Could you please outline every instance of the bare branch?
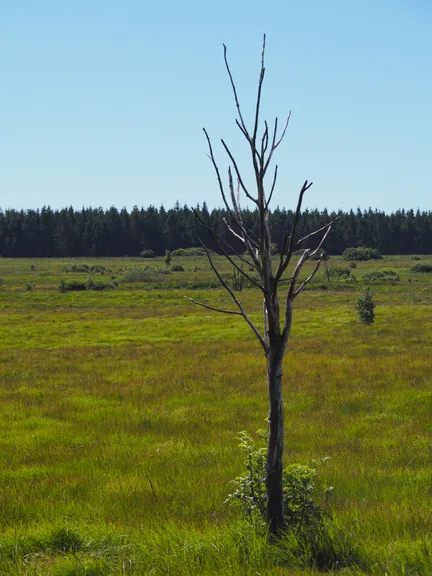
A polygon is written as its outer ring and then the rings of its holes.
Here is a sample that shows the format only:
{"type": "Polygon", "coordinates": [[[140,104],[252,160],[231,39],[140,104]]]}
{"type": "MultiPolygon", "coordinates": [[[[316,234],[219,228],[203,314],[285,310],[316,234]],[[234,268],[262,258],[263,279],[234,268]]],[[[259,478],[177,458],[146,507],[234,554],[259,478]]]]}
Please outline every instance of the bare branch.
{"type": "Polygon", "coordinates": [[[275,187],[278,173],[278,165],[276,165],[275,168],[273,180],[270,192],[269,197],[265,206],[265,211],[267,211],[271,201],[275,187]]]}
{"type": "Polygon", "coordinates": [[[203,130],[207,140],[209,151],[209,157],[213,165],[216,174],[220,192],[224,203],[227,210],[231,216],[233,216],[231,208],[226,198],[224,187],[222,181],[220,174],[219,169],[216,163],[210,138],[205,127],[203,130]]]}
{"type": "Polygon", "coordinates": [[[259,259],[257,255],[258,243],[247,234],[242,231],[243,236],[235,232],[225,218],[223,220],[226,225],[228,229],[233,235],[244,243],[249,255],[252,259],[255,267],[259,272],[262,276],[262,269],[260,265],[259,259]]]}
{"type": "Polygon", "coordinates": [[[261,158],[263,159],[268,147],[269,140],[269,136],[268,127],[267,121],[264,122],[265,126],[265,130],[264,130],[261,142],[261,158]]]}
{"type": "Polygon", "coordinates": [[[294,270],[289,290],[287,296],[287,305],[289,300],[293,300],[294,296],[295,288],[297,280],[303,265],[305,261],[309,258],[310,250],[306,249],[301,256],[294,270]]]}
{"type": "Polygon", "coordinates": [[[248,133],[241,111],[236,88],[232,75],[227,58],[227,48],[225,44],[223,44],[224,52],[224,59],[226,67],[230,80],[236,105],[240,120],[240,127],[243,133],[249,142],[252,141],[248,133]]]}
{"type": "Polygon", "coordinates": [[[210,310],[213,311],[226,314],[235,315],[241,316],[241,313],[238,311],[232,311],[216,308],[197,301],[187,296],[184,297],[196,305],[197,305],[210,310]]]}
{"type": "Polygon", "coordinates": [[[294,248],[298,246],[311,237],[318,234],[323,231],[332,226],[336,221],[340,219],[340,215],[333,220],[320,228],[310,233],[299,240],[295,243],[294,248]]]}
{"type": "Polygon", "coordinates": [[[276,285],[279,280],[289,264],[291,259],[293,248],[293,240],[296,229],[300,218],[302,204],[304,193],[314,184],[306,180],[303,185],[299,194],[299,196],[293,224],[291,232],[288,238],[288,246],[287,253],[285,261],[283,261],[283,251],[281,254],[281,259],[276,276],[276,285]]]}
{"type": "Polygon", "coordinates": [[[210,265],[214,272],[220,283],[226,290],[229,294],[239,309],[241,315],[252,330],[259,341],[263,348],[265,353],[267,354],[267,346],[265,341],[263,337],[257,328],[250,319],[246,313],[241,303],[238,299],[229,285],[225,281],[222,277],[220,273],[215,266],[209,251],[207,247],[198,236],[198,238],[206,253],[206,255],[210,265]]]}
{"type": "Polygon", "coordinates": [[[264,166],[263,173],[266,173],[272,159],[273,154],[276,149],[280,144],[285,136],[286,131],[288,127],[291,116],[291,112],[290,110],[285,124],[281,135],[278,141],[276,141],[277,135],[278,122],[278,118],[276,116],[273,132],[272,142],[269,154],[264,166]]]}
{"type": "Polygon", "coordinates": [[[332,224],[329,224],[327,229],[320,242],[317,248],[312,252],[311,252],[309,257],[313,257],[314,256],[318,253],[331,230],[332,224]]]}
{"type": "Polygon", "coordinates": [[[278,141],[273,145],[273,150],[274,150],[280,145],[284,138],[290,121],[291,115],[291,110],[289,113],[280,137],[278,141]]]}
{"type": "Polygon", "coordinates": [[[240,171],[239,171],[237,163],[228,147],[223,139],[221,139],[221,142],[234,167],[239,183],[247,198],[249,199],[257,205],[258,205],[258,200],[251,195],[244,184],[240,171]]]}
{"type": "Polygon", "coordinates": [[[224,240],[221,237],[202,221],[197,212],[192,208],[193,213],[197,219],[201,224],[210,234],[215,243],[216,243],[222,252],[224,257],[230,262],[237,271],[241,274],[252,284],[264,292],[264,288],[244,271],[232,258],[223,247],[223,244],[226,244],[224,240]]]}
{"type": "Polygon", "coordinates": [[[256,101],[255,120],[252,141],[254,148],[256,148],[256,140],[258,129],[259,119],[259,115],[261,99],[262,86],[265,74],[264,57],[265,59],[265,50],[266,36],[264,33],[263,38],[262,52],[261,59],[261,67],[259,80],[258,87],[258,92],[256,101]]]}
{"type": "Polygon", "coordinates": [[[243,127],[240,122],[236,119],[236,124],[244,136],[247,141],[250,142],[249,136],[248,134],[243,127]]]}
{"type": "Polygon", "coordinates": [[[319,259],[315,268],[313,271],[299,287],[299,288],[294,291],[293,295],[294,299],[304,288],[313,278],[317,272],[319,268],[323,258],[322,259],[322,255],[319,259]]]}
{"type": "Polygon", "coordinates": [[[285,250],[288,240],[288,236],[289,235],[285,234],[282,245],[280,253],[280,263],[278,269],[278,271],[279,273],[279,269],[282,267],[283,263],[285,250]]]}

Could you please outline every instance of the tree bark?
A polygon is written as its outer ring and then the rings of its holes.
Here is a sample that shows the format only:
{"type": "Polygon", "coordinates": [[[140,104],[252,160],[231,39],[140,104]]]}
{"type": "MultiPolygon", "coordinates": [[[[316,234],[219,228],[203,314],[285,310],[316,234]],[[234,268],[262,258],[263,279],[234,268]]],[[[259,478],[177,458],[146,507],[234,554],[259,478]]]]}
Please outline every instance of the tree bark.
{"type": "Polygon", "coordinates": [[[267,520],[271,534],[278,535],[286,528],[284,512],[283,477],[284,419],[284,410],[282,392],[282,366],[283,358],[282,341],[276,348],[272,349],[267,358],[267,371],[270,409],[269,410],[269,436],[267,458],[267,472],[266,476],[267,494],[267,520]]]}

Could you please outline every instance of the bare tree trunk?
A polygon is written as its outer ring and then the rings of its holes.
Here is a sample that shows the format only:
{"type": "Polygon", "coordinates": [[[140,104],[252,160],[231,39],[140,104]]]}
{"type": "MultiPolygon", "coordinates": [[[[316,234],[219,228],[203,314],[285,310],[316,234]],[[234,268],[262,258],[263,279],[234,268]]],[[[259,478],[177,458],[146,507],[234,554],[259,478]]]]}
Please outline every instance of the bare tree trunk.
{"type": "Polygon", "coordinates": [[[271,351],[267,359],[267,373],[269,397],[269,436],[267,458],[267,470],[266,479],[268,500],[267,501],[267,520],[269,525],[270,533],[278,535],[285,527],[283,484],[283,459],[284,437],[284,410],[282,392],[282,367],[283,355],[281,345],[278,348],[271,351]]]}
{"type": "Polygon", "coordinates": [[[235,303],[237,310],[218,308],[186,297],[196,304],[216,312],[242,317],[250,327],[263,348],[267,361],[267,371],[269,402],[269,437],[266,476],[267,498],[267,518],[270,534],[277,535],[285,529],[283,483],[284,413],[282,390],[282,365],[291,329],[293,301],[314,277],[323,258],[319,253],[333,224],[338,218],[298,239],[295,233],[300,218],[303,196],[312,184],[306,180],[301,188],[291,230],[286,232],[280,251],[280,261],[275,275],[273,274],[271,233],[268,223],[269,206],[277,180],[278,166],[274,168],[272,181],[268,195],[265,186],[265,178],[274,153],[284,138],[290,118],[290,113],[279,136],[277,117],[272,130],[265,121],[261,139],[258,135],[262,84],[264,79],[265,34],[264,36],[253,130],[249,130],[245,123],[241,110],[236,88],[227,59],[227,50],[224,44],[224,60],[231,84],[238,114],[237,125],[248,143],[252,156],[252,162],[256,185],[256,197],[246,186],[234,156],[223,139],[221,142],[234,169],[228,166],[228,190],[224,186],[207,131],[204,129],[209,151],[209,156],[214,168],[221,196],[228,213],[225,223],[234,237],[243,242],[247,255],[235,249],[194,212],[202,227],[208,231],[221,252],[234,268],[236,275],[240,276],[262,292],[264,300],[264,334],[260,331],[248,315],[236,294],[218,270],[206,245],[201,241],[212,269],[220,282],[235,303]],[[259,212],[259,231],[256,235],[245,225],[240,204],[240,192],[244,193],[247,199],[254,203],[259,212]],[[282,278],[291,262],[292,255],[304,242],[322,233],[316,250],[305,250],[295,266],[291,278],[282,278]],[[283,281],[289,282],[286,300],[285,320],[281,327],[278,294],[278,286],[283,281]],[[316,266],[305,280],[298,284],[300,273],[305,262],[315,255],[319,256],[316,266]],[[244,269],[244,263],[259,275],[253,277],[244,269]],[[234,176],[237,180],[237,195],[235,189],[234,176]]]}

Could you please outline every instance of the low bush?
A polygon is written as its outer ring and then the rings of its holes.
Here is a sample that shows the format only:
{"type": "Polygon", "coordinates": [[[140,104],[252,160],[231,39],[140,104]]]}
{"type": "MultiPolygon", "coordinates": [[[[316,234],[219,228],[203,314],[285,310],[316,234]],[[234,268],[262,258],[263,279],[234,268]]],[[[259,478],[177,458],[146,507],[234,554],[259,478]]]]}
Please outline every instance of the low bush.
{"type": "Polygon", "coordinates": [[[411,267],[411,272],[418,273],[426,274],[427,273],[432,273],[432,264],[416,264],[411,267]]]}
{"type": "MultiPolygon", "coordinates": [[[[314,497],[317,490],[317,472],[315,468],[300,464],[291,464],[284,469],[283,476],[285,514],[288,529],[302,540],[309,541],[322,533],[325,518],[329,516],[324,508],[315,502],[314,497]]],[[[246,470],[245,474],[237,478],[232,482],[236,489],[233,493],[228,496],[226,502],[240,507],[246,519],[256,526],[265,526],[267,496],[266,491],[266,447],[258,447],[248,433],[242,432],[239,437],[241,447],[246,454],[245,464],[246,470]]],[[[268,433],[260,430],[261,438],[268,440],[268,433]]],[[[326,491],[326,500],[331,490],[326,491]]]]}
{"type": "Polygon", "coordinates": [[[207,255],[203,247],[193,247],[191,248],[180,248],[172,251],[170,255],[177,257],[194,257],[207,255]]]}
{"type": "Polygon", "coordinates": [[[66,273],[99,273],[103,275],[105,272],[111,274],[112,270],[102,265],[87,266],[89,265],[85,264],[78,265],[74,264],[69,266],[64,266],[62,271],[66,273]]]}
{"type": "Polygon", "coordinates": [[[351,261],[364,261],[382,259],[381,253],[378,249],[370,248],[365,248],[357,247],[359,248],[350,247],[343,252],[343,256],[344,260],[351,261]]]}
{"type": "Polygon", "coordinates": [[[365,288],[359,296],[356,301],[356,308],[360,321],[364,324],[372,324],[374,321],[374,312],[375,304],[373,301],[373,294],[369,288],[365,288]]]}
{"type": "Polygon", "coordinates": [[[175,264],[170,267],[171,272],[182,272],[184,271],[184,267],[182,265],[178,264],[175,264]]]}
{"type": "Polygon", "coordinates": [[[350,268],[334,267],[330,267],[332,268],[327,268],[326,271],[328,278],[343,280],[345,280],[353,276],[352,275],[350,268]]]}
{"type": "Polygon", "coordinates": [[[143,283],[160,281],[162,278],[162,276],[171,274],[170,270],[146,267],[142,268],[135,268],[135,267],[130,270],[123,276],[121,281],[127,283],[133,283],[138,282],[143,283]]]}
{"type": "Polygon", "coordinates": [[[155,253],[153,250],[147,249],[142,251],[141,250],[140,257],[143,258],[153,258],[155,257],[155,253]]]}
{"type": "Polygon", "coordinates": [[[400,279],[399,275],[394,270],[386,269],[381,270],[377,270],[370,273],[364,275],[363,278],[364,280],[372,282],[395,281],[399,281],[400,279]]]}
{"type": "Polygon", "coordinates": [[[77,280],[66,281],[62,278],[59,285],[59,289],[61,292],[78,291],[84,291],[88,290],[95,291],[101,291],[114,288],[118,285],[115,281],[109,283],[107,282],[103,282],[95,281],[90,277],[86,282],[77,280]]]}

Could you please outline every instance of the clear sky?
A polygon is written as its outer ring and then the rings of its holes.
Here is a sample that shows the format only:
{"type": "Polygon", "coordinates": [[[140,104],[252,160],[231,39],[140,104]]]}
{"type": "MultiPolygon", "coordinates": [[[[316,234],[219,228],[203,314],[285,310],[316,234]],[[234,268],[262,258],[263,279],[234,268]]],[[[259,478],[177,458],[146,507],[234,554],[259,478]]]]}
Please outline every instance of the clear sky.
{"type": "Polygon", "coordinates": [[[432,2],[428,0],[199,0],[38,0],[0,0],[0,206],[18,208],[59,207],[156,205],[195,204],[205,200],[210,207],[221,205],[216,182],[209,162],[202,127],[209,129],[223,171],[227,167],[218,141],[222,136],[231,144],[245,172],[249,169],[250,157],[234,122],[236,113],[223,62],[222,42],[226,44],[246,118],[251,120],[259,67],[262,33],[267,33],[266,75],[263,112],[268,121],[292,111],[292,121],[284,144],[277,152],[280,176],[274,204],[295,207],[297,191],[305,179],[315,181],[306,200],[306,206],[333,209],[377,208],[389,211],[399,208],[432,209],[432,2]]]}

